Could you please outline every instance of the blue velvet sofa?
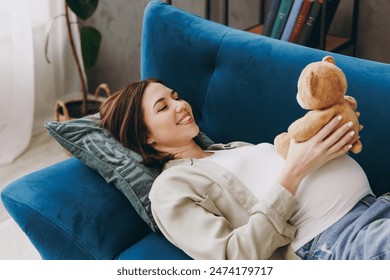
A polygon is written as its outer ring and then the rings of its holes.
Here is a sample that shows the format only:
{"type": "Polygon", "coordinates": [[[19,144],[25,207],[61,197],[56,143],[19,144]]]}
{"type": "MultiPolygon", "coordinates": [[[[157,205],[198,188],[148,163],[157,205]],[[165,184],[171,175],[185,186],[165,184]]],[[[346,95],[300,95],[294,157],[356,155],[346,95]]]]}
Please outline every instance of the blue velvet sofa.
{"type": "MultiPolygon", "coordinates": [[[[230,141],[241,140],[255,143],[272,142],[276,135],[286,130],[290,123],[305,113],[296,102],[296,83],[301,70],[310,62],[317,61],[329,53],[230,28],[204,19],[158,1],[151,1],[145,10],[142,36],[141,78],[157,77],[165,81],[168,86],[176,90],[192,104],[196,119],[201,129],[215,142],[225,143],[230,141]]],[[[190,259],[187,255],[167,241],[160,233],[152,231],[121,192],[111,184],[107,182],[95,171],[76,158],[71,158],[23,177],[8,185],[0,195],[6,208],[37,249],[43,259],[190,259]]],[[[335,58],[338,66],[344,70],[349,82],[348,93],[358,100],[358,109],[361,113],[360,122],[365,126],[360,136],[364,147],[361,153],[353,156],[362,166],[366,172],[373,190],[378,195],[389,191],[390,169],[390,149],[383,146],[390,141],[390,65],[331,53],[335,58]]]]}

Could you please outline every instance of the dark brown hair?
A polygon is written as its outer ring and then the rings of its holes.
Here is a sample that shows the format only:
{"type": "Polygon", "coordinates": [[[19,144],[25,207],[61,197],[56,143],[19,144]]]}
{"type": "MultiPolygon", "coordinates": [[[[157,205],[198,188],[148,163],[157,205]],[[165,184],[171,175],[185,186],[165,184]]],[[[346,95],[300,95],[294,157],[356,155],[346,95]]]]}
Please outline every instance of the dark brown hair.
{"type": "Polygon", "coordinates": [[[152,146],[147,143],[149,132],[144,120],[144,114],[142,108],[142,98],[147,87],[151,83],[159,83],[164,84],[160,79],[147,79],[146,80],[138,81],[131,83],[124,88],[116,92],[105,101],[100,108],[100,123],[104,128],[108,129],[117,140],[126,147],[140,154],[143,159],[142,163],[151,167],[162,167],[163,164],[169,160],[173,159],[173,155],[157,151],[152,146]]]}

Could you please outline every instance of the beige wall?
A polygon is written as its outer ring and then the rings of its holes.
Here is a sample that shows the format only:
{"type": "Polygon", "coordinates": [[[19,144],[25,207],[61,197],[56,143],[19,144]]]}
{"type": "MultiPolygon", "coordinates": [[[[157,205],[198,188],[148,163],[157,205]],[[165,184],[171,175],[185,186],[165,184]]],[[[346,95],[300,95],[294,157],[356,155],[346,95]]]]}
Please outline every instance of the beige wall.
{"type": "MultiPolygon", "coordinates": [[[[139,78],[139,72],[140,42],[143,11],[149,0],[100,0],[98,9],[92,18],[83,24],[95,26],[102,32],[103,40],[97,64],[88,72],[88,76],[91,93],[99,82],[107,82],[112,90],[116,90],[130,82],[139,78]]],[[[367,59],[381,62],[390,63],[390,21],[389,17],[390,11],[390,0],[360,0],[357,48],[356,56],[367,59]]],[[[229,0],[229,25],[236,28],[244,29],[257,24],[260,16],[260,0],[229,0]]],[[[330,30],[331,34],[347,36],[350,29],[352,0],[342,0],[333,22],[330,30]]],[[[201,16],[205,16],[205,0],[174,0],[173,4],[183,9],[201,16]]],[[[223,23],[223,0],[211,0],[212,6],[212,20],[223,23]]],[[[271,0],[266,0],[266,8],[271,0]]]]}

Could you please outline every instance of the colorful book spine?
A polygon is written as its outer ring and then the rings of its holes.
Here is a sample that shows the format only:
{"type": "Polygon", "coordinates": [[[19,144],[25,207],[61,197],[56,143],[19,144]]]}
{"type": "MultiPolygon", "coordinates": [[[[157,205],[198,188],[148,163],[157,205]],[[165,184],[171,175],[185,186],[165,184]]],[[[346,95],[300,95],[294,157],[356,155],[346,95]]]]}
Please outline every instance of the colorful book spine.
{"type": "Polygon", "coordinates": [[[305,23],[311,8],[313,1],[314,0],[304,0],[296,21],[290,36],[289,42],[296,43],[299,38],[300,35],[303,27],[305,23]]]}
{"type": "Polygon", "coordinates": [[[272,31],[276,16],[278,12],[281,1],[282,0],[272,0],[271,4],[270,5],[269,10],[265,19],[263,30],[263,32],[262,34],[266,36],[270,36],[272,32],[272,31]]]}
{"type": "Polygon", "coordinates": [[[313,28],[319,13],[323,2],[323,0],[316,0],[313,4],[310,10],[310,12],[308,16],[304,26],[297,42],[298,44],[302,45],[306,45],[307,42],[311,34],[311,32],[313,28]]]}
{"type": "Polygon", "coordinates": [[[286,23],[290,10],[294,1],[295,0],[282,0],[282,1],[279,8],[278,13],[275,19],[274,25],[272,30],[271,37],[276,39],[280,39],[286,23]]]}
{"type": "Polygon", "coordinates": [[[326,44],[326,37],[325,37],[328,33],[328,31],[339,4],[341,0],[326,0],[326,10],[324,15],[323,10],[325,3],[324,1],[318,16],[312,30],[308,40],[305,45],[309,47],[318,48],[318,47],[325,48],[325,45],[320,45],[320,43],[326,44]],[[325,38],[325,41],[321,41],[324,40],[325,38]],[[321,17],[324,16],[324,18],[321,17]]]}
{"type": "Polygon", "coordinates": [[[292,7],[284,28],[281,38],[281,40],[286,41],[288,41],[289,40],[294,26],[303,3],[303,0],[295,0],[292,7]]]}

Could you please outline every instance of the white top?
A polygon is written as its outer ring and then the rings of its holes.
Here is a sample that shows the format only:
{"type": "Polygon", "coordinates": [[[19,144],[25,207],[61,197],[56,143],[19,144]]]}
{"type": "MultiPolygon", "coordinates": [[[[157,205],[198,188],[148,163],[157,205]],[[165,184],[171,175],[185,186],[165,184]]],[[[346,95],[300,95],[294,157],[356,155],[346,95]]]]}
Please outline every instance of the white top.
{"type": "MultiPolygon", "coordinates": [[[[372,193],[370,186],[365,173],[358,163],[346,155],[337,159],[330,161],[314,172],[310,174],[303,179],[297,192],[296,197],[299,203],[299,207],[292,216],[290,221],[297,229],[295,238],[291,244],[294,251],[298,249],[337,221],[353,208],[356,203],[365,196],[372,193]]],[[[213,155],[202,160],[210,160],[226,168],[241,180],[252,192],[258,199],[262,199],[268,188],[274,184],[284,163],[284,159],[275,151],[273,145],[267,143],[264,143],[252,146],[246,146],[239,148],[229,150],[215,151],[213,155]]]]}

